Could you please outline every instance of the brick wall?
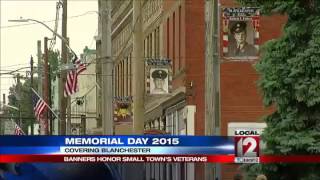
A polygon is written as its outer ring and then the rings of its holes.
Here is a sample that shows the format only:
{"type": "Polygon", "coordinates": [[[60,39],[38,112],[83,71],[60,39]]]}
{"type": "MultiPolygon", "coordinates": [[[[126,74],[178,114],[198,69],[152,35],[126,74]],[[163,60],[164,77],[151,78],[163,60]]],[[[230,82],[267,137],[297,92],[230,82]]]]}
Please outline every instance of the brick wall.
{"type": "Polygon", "coordinates": [[[181,4],[176,1],[168,0],[164,2],[165,19],[163,21],[164,43],[164,54],[173,60],[174,75],[173,82],[173,89],[183,86],[190,86],[192,83],[192,88],[191,95],[187,97],[187,105],[196,105],[196,121],[195,123],[196,135],[204,135],[204,78],[205,48],[205,33],[204,10],[204,0],[191,0],[181,1],[181,4]]]}
{"type": "MultiPolygon", "coordinates": [[[[175,89],[182,86],[188,86],[192,85],[190,96],[187,96],[187,105],[196,105],[195,124],[195,135],[204,135],[204,110],[205,106],[204,101],[204,79],[205,49],[205,17],[204,19],[205,7],[204,0],[189,0],[181,1],[181,5],[176,1],[168,0],[164,2],[164,10],[167,18],[163,21],[164,41],[164,54],[168,54],[169,50],[169,58],[174,61],[174,69],[173,88],[175,89]]],[[[204,179],[204,164],[196,164],[196,172],[197,180],[201,180],[204,179]]]]}
{"type": "MultiPolygon", "coordinates": [[[[265,109],[262,103],[261,93],[257,87],[257,81],[259,77],[254,68],[254,62],[238,61],[239,62],[231,61],[226,61],[222,59],[220,75],[221,99],[221,135],[227,135],[228,122],[259,122],[263,116],[272,112],[272,109],[265,109]]],[[[260,40],[261,44],[269,40],[280,37],[283,26],[286,21],[286,16],[275,15],[267,17],[262,16],[260,22],[260,40]]],[[[239,172],[238,167],[240,167],[236,165],[222,164],[222,180],[232,180],[234,175],[239,172]]],[[[239,6],[232,0],[221,0],[220,2],[222,7],[234,7],[239,6]]],[[[221,53],[222,49],[220,49],[221,53]]]]}

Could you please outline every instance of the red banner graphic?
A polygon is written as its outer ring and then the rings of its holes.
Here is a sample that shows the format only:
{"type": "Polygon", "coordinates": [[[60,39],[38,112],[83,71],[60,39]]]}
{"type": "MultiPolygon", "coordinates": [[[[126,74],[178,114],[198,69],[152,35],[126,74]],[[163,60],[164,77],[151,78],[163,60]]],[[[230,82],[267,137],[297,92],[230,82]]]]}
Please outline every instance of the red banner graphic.
{"type": "MultiPolygon", "coordinates": [[[[87,163],[110,162],[128,163],[147,162],[153,162],[162,163],[177,162],[204,163],[208,162],[217,163],[234,163],[235,159],[235,155],[120,155],[113,156],[97,155],[0,155],[0,163],[10,163],[14,162],[18,163],[27,162],[44,162],[53,163],[62,162],[87,163]]],[[[279,156],[261,155],[260,158],[260,163],[320,163],[320,155],[299,155],[283,156],[279,156]]]]}

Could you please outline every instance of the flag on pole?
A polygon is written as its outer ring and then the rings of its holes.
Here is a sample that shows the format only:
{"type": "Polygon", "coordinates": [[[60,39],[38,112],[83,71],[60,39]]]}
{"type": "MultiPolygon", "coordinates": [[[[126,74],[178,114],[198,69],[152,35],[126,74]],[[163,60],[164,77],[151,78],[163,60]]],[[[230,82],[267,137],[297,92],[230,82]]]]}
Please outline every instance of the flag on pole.
{"type": "Polygon", "coordinates": [[[64,89],[64,96],[67,97],[77,92],[78,90],[78,75],[85,70],[86,70],[86,65],[80,61],[77,57],[76,55],[73,61],[73,63],[75,68],[71,70],[68,72],[66,81],[64,89]]]}
{"type": "Polygon", "coordinates": [[[36,118],[40,123],[40,117],[45,110],[46,110],[47,106],[47,105],[44,100],[37,95],[33,90],[32,93],[32,100],[34,112],[36,118]]]}
{"type": "MultiPolygon", "coordinates": [[[[51,108],[39,95],[33,88],[31,88],[32,92],[32,99],[35,112],[36,115],[39,114],[39,113],[36,113],[36,107],[38,107],[37,110],[38,108],[37,112],[41,112],[40,113],[40,116],[44,110],[41,111],[42,107],[46,108],[44,109],[48,108],[54,116],[58,119],[60,118],[58,116],[51,108]]],[[[39,120],[41,119],[39,118],[38,118],[39,120]]]]}
{"type": "Polygon", "coordinates": [[[24,131],[19,127],[20,126],[15,123],[15,130],[14,134],[17,135],[25,135],[24,131]]]}

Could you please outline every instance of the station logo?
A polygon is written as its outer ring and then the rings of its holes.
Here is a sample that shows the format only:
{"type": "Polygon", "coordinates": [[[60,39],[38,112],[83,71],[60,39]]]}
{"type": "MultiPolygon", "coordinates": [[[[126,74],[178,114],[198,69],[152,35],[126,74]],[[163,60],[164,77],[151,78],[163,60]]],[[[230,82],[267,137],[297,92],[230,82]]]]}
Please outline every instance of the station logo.
{"type": "Polygon", "coordinates": [[[234,135],[235,143],[235,163],[259,163],[259,155],[260,147],[259,149],[260,140],[259,133],[255,130],[236,130],[234,135]]]}

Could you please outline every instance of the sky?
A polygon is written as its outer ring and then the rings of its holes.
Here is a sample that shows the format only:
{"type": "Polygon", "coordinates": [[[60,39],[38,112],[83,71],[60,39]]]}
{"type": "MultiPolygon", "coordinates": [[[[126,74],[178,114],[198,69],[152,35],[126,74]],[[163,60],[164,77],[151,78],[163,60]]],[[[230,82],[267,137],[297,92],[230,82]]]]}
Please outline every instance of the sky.
{"type": "MultiPolygon", "coordinates": [[[[41,39],[42,53],[43,51],[43,40],[46,35],[49,39],[53,37],[53,33],[42,25],[40,24],[35,24],[23,25],[27,23],[15,22],[8,22],[9,19],[20,19],[21,17],[25,19],[33,19],[44,22],[53,30],[55,26],[56,12],[56,5],[59,0],[36,0],[32,1],[24,0],[0,0],[0,14],[1,18],[0,25],[1,26],[0,31],[1,47],[0,72],[2,73],[9,70],[13,70],[25,67],[29,67],[30,58],[32,55],[36,66],[37,58],[37,41],[41,39]],[[53,22],[45,22],[51,20],[53,22]]],[[[97,11],[98,9],[98,4],[97,0],[68,0],[68,6],[67,35],[70,39],[70,46],[79,57],[86,45],[91,49],[95,48],[94,36],[97,35],[98,19],[97,11]]],[[[0,78],[0,88],[1,100],[4,93],[8,96],[8,92],[9,87],[16,83],[16,82],[12,75],[2,75],[0,78]]],[[[62,7],[59,12],[58,34],[61,34],[62,7]]],[[[61,42],[57,36],[57,40],[53,49],[57,49],[61,52],[61,42]]],[[[20,72],[21,75],[25,76],[26,74],[25,70],[20,72]]]]}

